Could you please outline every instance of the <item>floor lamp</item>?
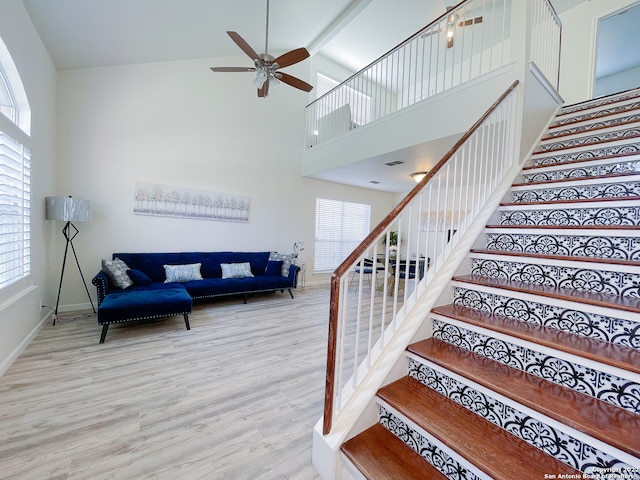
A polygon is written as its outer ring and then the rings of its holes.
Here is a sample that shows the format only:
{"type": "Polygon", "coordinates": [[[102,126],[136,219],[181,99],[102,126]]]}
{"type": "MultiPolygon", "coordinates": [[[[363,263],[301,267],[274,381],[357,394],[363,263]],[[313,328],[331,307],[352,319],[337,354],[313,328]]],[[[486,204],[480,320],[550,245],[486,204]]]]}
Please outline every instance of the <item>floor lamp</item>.
{"type": "Polygon", "coordinates": [[[70,197],[46,197],[46,216],[47,220],[54,220],[66,222],[62,230],[63,235],[66,241],[63,259],[59,286],[53,320],[54,326],[57,318],[61,291],[69,247],[70,245],[86,292],[92,307],[94,314],[96,311],[80,266],[73,242],[79,231],[72,222],[91,222],[91,206],[90,201],[77,199],[70,197]]]}

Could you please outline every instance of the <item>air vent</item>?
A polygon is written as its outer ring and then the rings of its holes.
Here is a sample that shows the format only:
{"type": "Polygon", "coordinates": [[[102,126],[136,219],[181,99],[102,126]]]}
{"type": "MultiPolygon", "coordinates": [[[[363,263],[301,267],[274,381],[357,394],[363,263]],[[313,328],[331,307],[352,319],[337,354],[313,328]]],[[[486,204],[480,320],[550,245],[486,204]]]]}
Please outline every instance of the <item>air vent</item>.
{"type": "Polygon", "coordinates": [[[394,166],[399,165],[405,163],[402,161],[393,161],[391,162],[385,163],[386,166],[394,166]]]}
{"type": "Polygon", "coordinates": [[[368,183],[374,184],[378,184],[381,182],[373,180],[368,183]]]}

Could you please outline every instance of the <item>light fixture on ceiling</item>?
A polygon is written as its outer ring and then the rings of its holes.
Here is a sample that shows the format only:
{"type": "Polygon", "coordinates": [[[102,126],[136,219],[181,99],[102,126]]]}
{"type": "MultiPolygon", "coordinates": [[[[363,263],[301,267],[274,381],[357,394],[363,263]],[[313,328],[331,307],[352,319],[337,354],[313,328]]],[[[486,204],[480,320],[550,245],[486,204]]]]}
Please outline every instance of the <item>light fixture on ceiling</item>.
{"type": "Polygon", "coordinates": [[[410,174],[410,176],[414,179],[416,183],[420,183],[428,173],[429,172],[415,172],[410,174]]]}

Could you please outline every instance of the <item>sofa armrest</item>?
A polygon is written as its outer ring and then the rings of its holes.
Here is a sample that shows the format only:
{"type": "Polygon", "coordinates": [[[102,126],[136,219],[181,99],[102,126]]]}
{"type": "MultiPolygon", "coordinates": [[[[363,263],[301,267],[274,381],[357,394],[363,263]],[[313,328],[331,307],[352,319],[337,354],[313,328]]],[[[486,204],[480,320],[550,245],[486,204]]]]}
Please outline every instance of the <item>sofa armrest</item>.
{"type": "Polygon", "coordinates": [[[100,305],[105,297],[108,293],[110,289],[110,285],[109,280],[106,274],[102,270],[92,278],[92,284],[96,286],[97,292],[97,296],[98,306],[100,305]]]}
{"type": "Polygon", "coordinates": [[[299,265],[291,264],[288,277],[290,280],[293,288],[297,288],[298,276],[301,269],[299,265]]]}

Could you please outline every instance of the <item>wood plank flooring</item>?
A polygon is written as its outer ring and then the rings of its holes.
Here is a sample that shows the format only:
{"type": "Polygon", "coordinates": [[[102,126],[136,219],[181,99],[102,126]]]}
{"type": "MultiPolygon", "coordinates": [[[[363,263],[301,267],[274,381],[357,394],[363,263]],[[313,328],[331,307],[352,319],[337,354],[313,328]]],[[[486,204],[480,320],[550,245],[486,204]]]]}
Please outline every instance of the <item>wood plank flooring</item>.
{"type": "Polygon", "coordinates": [[[105,344],[99,345],[100,328],[95,317],[63,318],[54,326],[47,324],[0,380],[0,477],[4,479],[46,479],[65,480],[88,479],[290,479],[313,480],[320,479],[311,463],[312,428],[322,414],[329,293],[328,288],[310,287],[294,292],[294,301],[286,294],[252,295],[245,306],[239,298],[196,305],[190,318],[192,331],[185,330],[182,316],[135,324],[111,325],[105,344]]]}

